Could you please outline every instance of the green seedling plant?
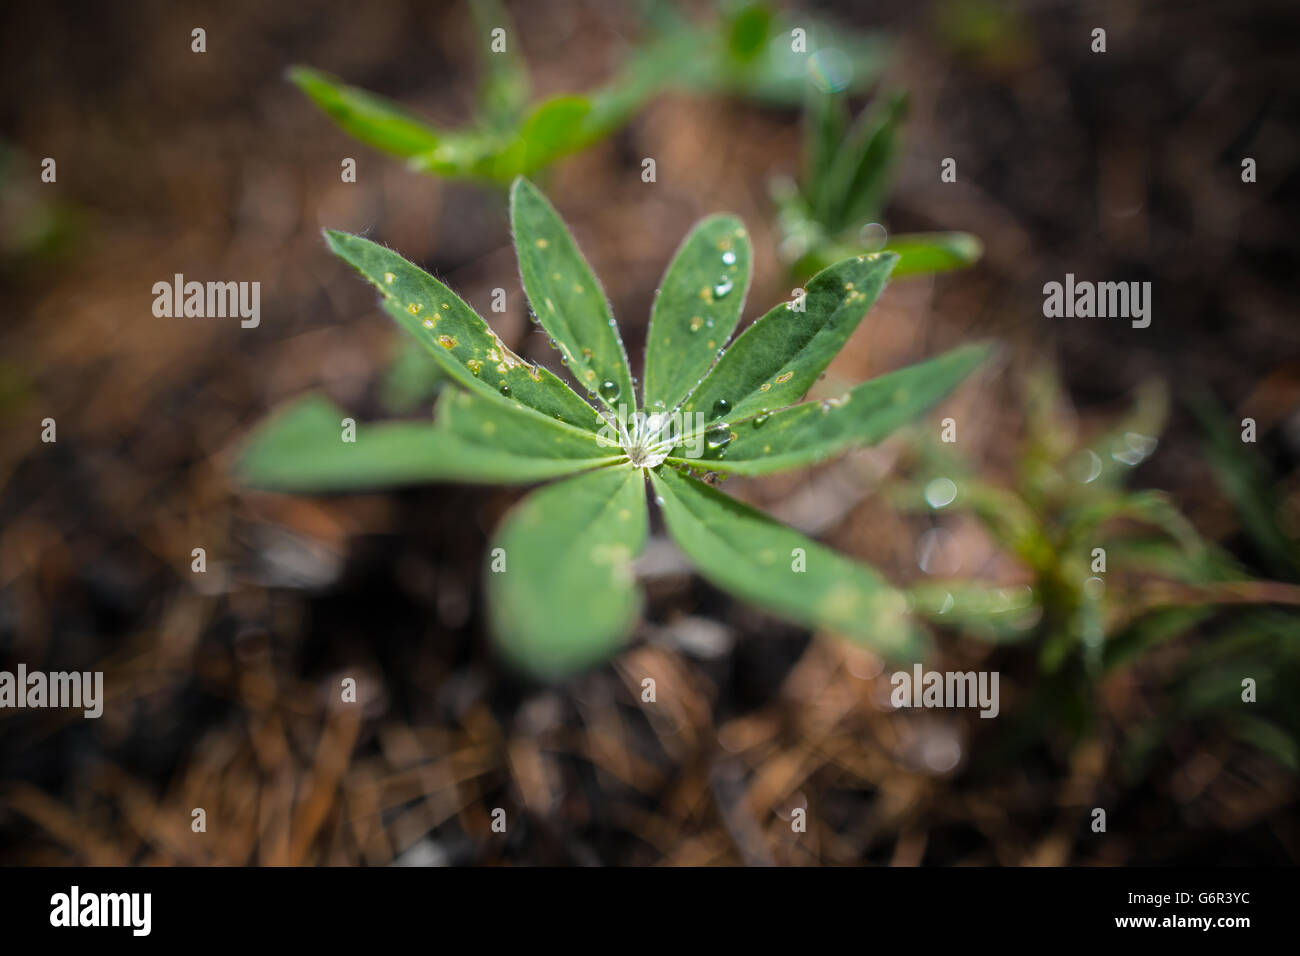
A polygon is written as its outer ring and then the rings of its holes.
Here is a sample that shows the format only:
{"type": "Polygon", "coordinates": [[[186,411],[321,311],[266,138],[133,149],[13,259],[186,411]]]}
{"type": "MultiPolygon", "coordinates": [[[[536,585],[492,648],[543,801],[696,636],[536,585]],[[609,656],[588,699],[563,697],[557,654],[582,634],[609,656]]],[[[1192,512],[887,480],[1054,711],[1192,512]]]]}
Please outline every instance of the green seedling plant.
{"type": "Polygon", "coordinates": [[[518,175],[529,175],[605,137],[622,125],[656,89],[644,67],[589,95],[563,94],[530,103],[531,81],[518,49],[517,34],[497,0],[473,0],[470,6],[474,16],[476,34],[484,47],[483,72],[471,124],[461,129],[441,129],[382,96],[343,83],[336,78],[306,66],[291,67],[287,77],[346,132],[363,143],[405,160],[411,169],[445,178],[506,186],[518,175]]]}
{"type": "Polygon", "coordinates": [[[362,423],[347,442],[343,411],[321,396],[302,398],[266,421],[248,440],[235,467],[246,485],[275,491],[332,492],[432,481],[525,484],[554,481],[525,497],[497,529],[485,575],[490,624],[499,647],[514,664],[540,678],[557,678],[607,659],[621,646],[641,611],[633,564],[649,536],[647,483],[673,539],[707,580],[781,617],[861,642],[889,657],[912,659],[922,643],[904,595],[868,566],[848,559],[720,492],[700,475],[763,475],[813,464],[858,445],[877,442],[939,401],[986,358],[987,345],[970,345],[856,386],[838,398],[800,403],[880,294],[897,259],[887,252],[848,258],[813,277],[801,299],[775,306],[724,347],[738,325],[750,280],[752,255],[747,231],[736,217],[715,214],[695,225],[662,276],[649,324],[640,397],[606,295],[558,214],[535,186],[519,178],[510,191],[510,215],[522,282],[535,316],[585,398],[550,371],[517,355],[451,289],[395,253],[363,237],[327,230],[327,245],[379,289],[385,311],[433,356],[447,377],[432,422],[362,423]]]}
{"type": "MultiPolygon", "coordinates": [[[[1142,388],[1131,412],[1089,436],[1081,436],[1054,375],[1041,369],[1027,377],[1025,388],[1026,430],[1013,483],[1001,484],[982,479],[951,445],[913,435],[913,479],[892,484],[890,498],[900,510],[958,511],[976,518],[1002,553],[1027,572],[1028,583],[994,588],[972,580],[935,580],[907,590],[918,615],[975,639],[1033,649],[1038,677],[1019,721],[1023,734],[1005,734],[1006,746],[1032,745],[1047,725],[1083,737],[1095,731],[1098,688],[1106,678],[1141,661],[1158,648],[1200,632],[1214,633],[1214,639],[1188,653],[1162,691],[1168,700],[1152,720],[1126,729],[1128,770],[1136,774],[1178,720],[1220,715],[1231,733],[1252,742],[1295,770],[1300,736],[1300,714],[1286,689],[1300,678],[1300,651],[1294,643],[1295,614],[1283,608],[1300,604],[1300,589],[1288,582],[1259,579],[1213,542],[1205,539],[1163,491],[1127,489],[1128,476],[1155,452],[1169,406],[1164,388],[1154,383],[1142,388]],[[1241,677],[1252,676],[1270,707],[1241,708],[1241,677]]],[[[1271,552],[1296,562],[1297,547],[1248,513],[1243,522],[1268,537],[1271,552]]],[[[1222,468],[1240,460],[1221,436],[1208,458],[1222,468]]],[[[1239,496],[1249,509],[1259,507],[1251,494],[1239,496]]]]}
{"type": "Polygon", "coordinates": [[[742,4],[703,26],[686,21],[669,3],[653,7],[647,43],[628,54],[626,66],[607,84],[587,94],[565,94],[530,103],[531,82],[504,9],[496,0],[473,0],[476,35],[485,48],[483,77],[472,123],[461,129],[443,129],[390,100],[303,65],[290,69],[288,78],[347,133],[367,145],[405,160],[411,169],[452,180],[472,181],[504,187],[518,175],[531,176],[561,158],[580,151],[616,131],[651,98],[670,89],[699,94],[737,94],[784,106],[799,102],[807,75],[831,63],[843,82],[858,86],[879,74],[882,40],[836,29],[818,20],[790,27],[764,3],[742,4]]]}
{"type": "Polygon", "coordinates": [[[673,3],[652,3],[649,19],[655,35],[633,59],[626,75],[656,78],[663,87],[690,93],[741,97],[773,107],[798,108],[803,102],[809,78],[852,92],[863,92],[879,77],[887,61],[888,41],[882,36],[861,32],[804,11],[786,14],[768,2],[723,3],[716,19],[696,24],[685,18],[673,3]]]}
{"type": "Polygon", "coordinates": [[[899,151],[900,128],[906,114],[907,99],[902,94],[876,100],[850,125],[848,102],[843,90],[827,88],[824,81],[810,82],[805,117],[803,170],[800,182],[781,177],[772,182],[771,193],[778,210],[778,227],[782,237],[780,251],[797,282],[846,257],[883,249],[899,256],[893,277],[950,271],[974,264],[982,255],[982,245],[976,237],[964,232],[934,232],[887,235],[878,220],[887,200],[899,151]]]}

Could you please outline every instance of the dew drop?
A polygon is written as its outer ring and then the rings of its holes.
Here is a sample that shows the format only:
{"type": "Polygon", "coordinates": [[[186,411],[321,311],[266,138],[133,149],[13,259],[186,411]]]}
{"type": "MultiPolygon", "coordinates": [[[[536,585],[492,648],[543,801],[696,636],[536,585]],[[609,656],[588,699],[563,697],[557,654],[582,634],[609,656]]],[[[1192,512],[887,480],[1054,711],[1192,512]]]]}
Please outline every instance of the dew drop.
{"type": "Polygon", "coordinates": [[[705,439],[707,448],[714,451],[720,451],[736,437],[730,430],[730,426],[724,422],[715,425],[706,430],[705,439]]]}
{"type": "Polygon", "coordinates": [[[601,383],[599,390],[601,396],[607,401],[613,401],[619,396],[620,390],[618,384],[610,380],[606,380],[601,383]]]}
{"type": "Polygon", "coordinates": [[[716,298],[723,298],[733,290],[733,283],[730,277],[723,276],[713,286],[712,292],[716,298]]]}
{"type": "Polygon", "coordinates": [[[724,265],[731,266],[736,263],[736,256],[734,251],[728,250],[722,254],[722,261],[724,265]]]}
{"type": "Polygon", "coordinates": [[[511,393],[511,388],[507,383],[503,382],[499,386],[499,392],[504,396],[509,396],[511,393]]]}
{"type": "Polygon", "coordinates": [[[941,509],[952,503],[956,498],[958,491],[956,484],[950,479],[946,477],[940,477],[929,482],[925,487],[924,496],[928,504],[935,509],[941,509]]]}
{"type": "Polygon", "coordinates": [[[726,415],[730,411],[731,407],[730,402],[724,398],[719,398],[714,404],[712,410],[711,418],[719,418],[726,415]]]}
{"type": "Polygon", "coordinates": [[[761,426],[768,421],[770,417],[770,413],[768,409],[761,409],[759,414],[753,419],[753,426],[756,428],[761,426]]]}
{"type": "Polygon", "coordinates": [[[889,235],[883,225],[875,222],[864,224],[859,231],[859,241],[860,245],[871,251],[880,250],[885,246],[889,235]]]}

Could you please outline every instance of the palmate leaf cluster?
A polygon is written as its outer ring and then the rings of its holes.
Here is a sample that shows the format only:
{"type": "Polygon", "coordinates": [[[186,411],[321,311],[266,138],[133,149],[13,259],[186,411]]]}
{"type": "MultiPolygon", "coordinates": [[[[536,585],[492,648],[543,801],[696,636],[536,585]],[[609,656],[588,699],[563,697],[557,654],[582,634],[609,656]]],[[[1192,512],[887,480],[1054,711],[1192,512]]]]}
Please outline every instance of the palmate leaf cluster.
{"type": "Polygon", "coordinates": [[[602,288],[555,209],[531,183],[519,178],[511,189],[510,212],[521,277],[532,308],[579,389],[512,352],[485,321],[445,285],[394,252],[359,236],[328,230],[327,244],[380,291],[383,307],[438,363],[447,379],[431,423],[403,421],[361,424],[353,441],[342,441],[343,411],[321,396],[307,396],[271,417],[250,436],[237,467],[247,485],[278,491],[331,492],[434,481],[549,484],[527,495],[497,531],[492,549],[504,563],[485,572],[493,635],[511,662],[540,677],[557,677],[601,661],[622,645],[641,609],[633,565],[648,540],[650,498],[662,509],[668,533],[706,579],[776,615],[861,642],[892,658],[909,658],[919,651],[905,596],[873,570],[807,538],[700,480],[701,473],[763,475],[817,463],[852,447],[877,442],[939,401],[986,358],[987,346],[966,346],[857,386],[834,400],[800,402],[878,298],[897,260],[891,253],[849,257],[816,275],[799,301],[779,303],[724,347],[738,326],[750,280],[752,256],[748,234],[738,218],[719,214],[700,221],[680,245],[659,286],[646,339],[643,387],[638,395],[620,333],[602,288]]]}

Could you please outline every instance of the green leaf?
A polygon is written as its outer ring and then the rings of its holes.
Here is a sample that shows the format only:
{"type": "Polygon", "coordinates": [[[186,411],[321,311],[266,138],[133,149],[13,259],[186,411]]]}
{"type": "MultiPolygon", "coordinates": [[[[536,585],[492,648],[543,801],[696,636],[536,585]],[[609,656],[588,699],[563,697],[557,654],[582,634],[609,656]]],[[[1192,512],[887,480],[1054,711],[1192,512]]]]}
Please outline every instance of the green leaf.
{"type": "Polygon", "coordinates": [[[488,125],[500,129],[510,128],[516,123],[528,103],[530,87],[529,77],[515,41],[517,35],[502,3],[497,0],[471,0],[470,6],[478,35],[477,39],[485,74],[479,89],[480,113],[488,125]],[[498,28],[505,29],[508,41],[504,52],[495,52],[490,49],[491,31],[498,28]]]}
{"type": "Polygon", "coordinates": [[[585,122],[591,110],[591,103],[582,96],[559,96],[541,103],[531,112],[512,141],[494,161],[494,179],[499,182],[509,182],[517,175],[529,175],[563,156],[577,151],[587,144],[589,138],[585,122]]]}
{"type": "Polygon", "coordinates": [[[560,96],[541,103],[512,131],[466,131],[447,135],[434,151],[411,158],[410,165],[415,169],[451,178],[466,178],[499,184],[510,183],[516,176],[532,172],[562,156],[579,150],[594,138],[586,122],[591,110],[591,102],[580,96],[560,96]]]}
{"type": "Polygon", "coordinates": [[[617,446],[602,446],[598,436],[588,431],[575,429],[554,420],[543,417],[519,403],[502,403],[457,388],[447,391],[439,401],[436,412],[438,426],[447,430],[472,443],[492,446],[527,458],[598,459],[604,461],[615,460],[624,454],[617,446]]]}
{"type": "Polygon", "coordinates": [[[571,474],[603,464],[603,459],[543,458],[471,442],[447,429],[423,422],[365,423],[355,425],[355,442],[343,442],[343,420],[348,415],[323,396],[312,395],[299,400],[272,415],[249,436],[236,459],[235,475],[242,484],[266,490],[301,492],[327,492],[369,489],[438,481],[501,483],[528,483],[571,474]]]}
{"type": "Polygon", "coordinates": [[[633,561],[644,547],[648,527],[644,480],[640,470],[613,466],[566,480],[528,495],[506,519],[494,540],[494,554],[505,559],[505,570],[488,573],[489,615],[498,645],[511,662],[538,677],[553,679],[598,663],[617,651],[640,611],[640,593],[634,584],[633,561]]]}
{"type": "Polygon", "coordinates": [[[762,51],[767,41],[773,18],[773,13],[769,5],[763,2],[752,2],[745,5],[733,15],[728,26],[728,52],[738,63],[747,63],[755,59],[762,51]]]}
{"type": "Polygon", "coordinates": [[[705,421],[740,420],[789,405],[802,397],[841,348],[879,295],[897,258],[891,254],[881,253],[844,260],[814,276],[808,284],[801,313],[788,302],[775,307],[741,334],[682,406],[683,413],[705,415],[705,421]]]}
{"type": "Polygon", "coordinates": [[[817,218],[832,235],[847,226],[857,226],[877,216],[883,206],[898,149],[898,130],[906,111],[906,97],[898,95],[882,107],[865,112],[827,170],[824,186],[817,190],[819,204],[815,209],[817,218]]]}
{"type": "Polygon", "coordinates": [[[878,78],[887,61],[888,41],[879,35],[855,33],[835,23],[810,17],[804,10],[795,17],[783,17],[769,29],[769,38],[746,60],[738,59],[726,41],[729,34],[720,35],[716,24],[704,24],[675,32],[667,38],[680,53],[673,78],[675,86],[709,94],[733,94],[796,109],[805,96],[809,77],[826,87],[852,92],[862,92],[878,78]],[[806,49],[794,50],[791,30],[797,27],[806,32],[806,49]]]}
{"type": "Polygon", "coordinates": [[[825,186],[827,174],[833,163],[842,143],[849,120],[846,98],[843,94],[828,91],[817,84],[809,84],[809,94],[805,109],[804,175],[803,188],[813,208],[821,208],[820,192],[825,186]]]}
{"type": "Polygon", "coordinates": [[[719,586],[779,616],[810,627],[829,629],[894,659],[914,659],[921,649],[920,638],[909,621],[906,598],[867,566],[849,560],[706,485],[664,466],[651,473],[671,537],[708,579],[719,586]],[[798,549],[802,549],[807,570],[795,571],[798,549]]]}
{"type": "Polygon", "coordinates": [[[1289,731],[1273,722],[1250,715],[1237,713],[1228,722],[1234,736],[1267,754],[1293,774],[1300,772],[1300,744],[1289,731]]]}
{"type": "Polygon", "coordinates": [[[1100,489],[1093,499],[1068,508],[1063,515],[1063,522],[1069,529],[1070,536],[1077,541],[1084,541],[1094,537],[1101,526],[1116,519],[1125,519],[1143,522],[1159,528],[1178,541],[1188,554],[1197,555],[1206,547],[1194,526],[1178,509],[1170,496],[1160,491],[1114,492],[1100,489]]]}
{"type": "Polygon", "coordinates": [[[634,409],[635,399],[626,353],[605,294],[557,212],[534,185],[520,177],[511,189],[511,218],[524,288],[540,322],[564,354],[570,370],[582,387],[597,395],[614,412],[620,403],[634,409]]]}
{"type": "Polygon", "coordinates": [[[1193,393],[1189,404],[1207,436],[1203,446],[1217,484],[1234,507],[1243,528],[1274,574],[1293,577],[1300,573],[1300,545],[1283,531],[1279,518],[1282,508],[1275,483],[1271,479],[1263,462],[1240,441],[1239,425],[1230,420],[1211,392],[1193,393]]]}
{"type": "MultiPolygon", "coordinates": [[[[850,447],[878,442],[937,403],[988,357],[992,348],[984,343],[955,349],[940,356],[882,376],[855,387],[838,399],[804,403],[765,415],[730,422],[728,440],[713,451],[705,446],[703,460],[688,460],[689,464],[702,464],[712,470],[745,475],[762,475],[819,462],[850,447]]],[[[722,437],[709,434],[710,442],[718,442],[722,437]]]]}
{"type": "Polygon", "coordinates": [[[380,399],[385,410],[398,415],[409,414],[422,404],[435,396],[448,378],[442,367],[422,344],[404,336],[396,340],[394,352],[384,373],[380,387],[380,399]]]}
{"type": "Polygon", "coordinates": [[[555,420],[595,432],[604,424],[595,411],[556,376],[542,368],[533,366],[510,351],[483,320],[447,287],[391,250],[358,236],[327,229],[326,236],[331,249],[365,276],[382,293],[384,309],[413,337],[424,345],[452,378],[469,390],[501,400],[503,386],[511,398],[555,420]]]}
{"type": "Polygon", "coordinates": [[[491,182],[494,174],[492,166],[503,147],[503,133],[482,129],[469,129],[445,133],[434,150],[411,156],[408,160],[409,167],[415,171],[432,174],[451,179],[476,179],[491,182]]]}
{"type": "Polygon", "coordinates": [[[892,274],[894,278],[914,275],[939,273],[967,267],[978,261],[982,255],[983,247],[979,239],[971,234],[962,232],[899,234],[890,238],[885,249],[900,256],[892,274]]]}
{"type": "Polygon", "coordinates": [[[361,89],[344,85],[336,78],[307,67],[298,66],[289,69],[288,78],[308,96],[343,129],[358,140],[384,151],[405,158],[431,151],[438,146],[441,136],[439,132],[392,102],[361,89]]]}
{"type": "Polygon", "coordinates": [[[1027,586],[996,587],[964,581],[928,581],[907,589],[915,613],[940,626],[945,626],[992,643],[1018,643],[1035,635],[1034,627],[1042,616],[1041,605],[1032,589],[1027,586]]]}
{"type": "Polygon", "coordinates": [[[719,215],[701,220],[683,241],[662,278],[654,303],[648,332],[644,380],[644,404],[647,409],[673,411],[715,362],[720,345],[728,341],[740,318],[751,278],[752,250],[744,226],[735,216],[719,215]]]}

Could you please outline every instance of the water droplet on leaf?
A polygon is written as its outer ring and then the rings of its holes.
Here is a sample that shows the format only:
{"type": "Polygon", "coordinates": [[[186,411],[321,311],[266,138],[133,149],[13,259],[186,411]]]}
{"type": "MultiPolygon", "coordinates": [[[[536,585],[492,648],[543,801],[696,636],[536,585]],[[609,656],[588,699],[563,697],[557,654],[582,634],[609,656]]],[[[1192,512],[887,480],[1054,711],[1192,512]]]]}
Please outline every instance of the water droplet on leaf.
{"type": "Polygon", "coordinates": [[[722,457],[725,452],[725,448],[735,437],[734,433],[730,431],[730,426],[725,423],[718,423],[705,431],[705,442],[707,449],[715,453],[715,457],[722,457]]]}

